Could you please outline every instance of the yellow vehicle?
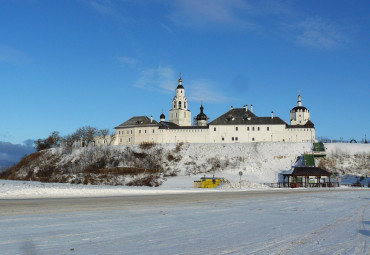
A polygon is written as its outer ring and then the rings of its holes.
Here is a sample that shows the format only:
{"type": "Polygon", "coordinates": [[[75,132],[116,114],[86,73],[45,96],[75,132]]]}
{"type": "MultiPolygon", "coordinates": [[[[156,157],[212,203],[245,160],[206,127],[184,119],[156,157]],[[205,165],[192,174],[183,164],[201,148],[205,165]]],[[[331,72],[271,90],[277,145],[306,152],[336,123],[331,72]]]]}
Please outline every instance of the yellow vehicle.
{"type": "Polygon", "coordinates": [[[194,188],[215,188],[219,186],[224,180],[224,178],[214,177],[207,177],[205,176],[200,178],[202,180],[198,181],[194,181],[194,188]]]}

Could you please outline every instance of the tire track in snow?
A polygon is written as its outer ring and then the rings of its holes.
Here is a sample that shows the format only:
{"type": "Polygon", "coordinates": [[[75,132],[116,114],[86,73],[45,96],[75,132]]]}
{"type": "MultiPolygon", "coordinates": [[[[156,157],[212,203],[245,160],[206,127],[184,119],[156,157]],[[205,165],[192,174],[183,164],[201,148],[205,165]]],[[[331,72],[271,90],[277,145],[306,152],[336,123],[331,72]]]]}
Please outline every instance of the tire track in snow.
{"type": "MultiPolygon", "coordinates": [[[[288,245],[286,248],[282,247],[279,252],[275,253],[272,250],[270,254],[294,254],[296,250],[308,243],[320,243],[319,239],[323,242],[324,238],[320,237],[328,231],[333,229],[345,223],[350,224],[356,224],[353,221],[357,220],[359,223],[363,221],[364,211],[370,204],[366,204],[359,209],[357,208],[353,210],[345,216],[340,218],[334,222],[326,225],[318,230],[306,234],[302,237],[288,245]],[[353,215],[358,214],[358,216],[354,219],[353,215]]],[[[366,241],[363,236],[358,232],[356,238],[355,244],[361,244],[359,249],[359,245],[353,245],[354,240],[350,240],[341,244],[345,250],[343,254],[347,254],[348,250],[344,244],[352,243],[350,250],[355,246],[354,254],[366,254],[366,241]]],[[[311,249],[310,252],[314,252],[324,254],[329,254],[333,252],[339,248],[338,246],[334,247],[331,246],[326,249],[322,249],[326,246],[322,246],[316,249],[311,249]]]]}

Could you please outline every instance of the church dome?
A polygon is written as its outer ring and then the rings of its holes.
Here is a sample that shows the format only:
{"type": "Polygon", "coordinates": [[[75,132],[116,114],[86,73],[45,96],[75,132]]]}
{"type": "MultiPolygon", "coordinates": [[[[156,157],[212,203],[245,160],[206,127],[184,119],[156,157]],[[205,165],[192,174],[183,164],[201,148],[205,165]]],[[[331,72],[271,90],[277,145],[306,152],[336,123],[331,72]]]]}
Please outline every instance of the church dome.
{"type": "Polygon", "coordinates": [[[200,109],[200,113],[196,116],[196,120],[207,120],[208,118],[206,114],[205,115],[203,111],[204,107],[201,105],[200,109]]]}
{"type": "Polygon", "coordinates": [[[160,119],[165,119],[165,115],[163,113],[160,115],[160,119]]]}
{"type": "Polygon", "coordinates": [[[291,112],[300,112],[298,111],[303,112],[309,112],[309,111],[306,107],[302,106],[297,106],[293,108],[292,108],[291,112]]]}
{"type": "Polygon", "coordinates": [[[182,84],[182,80],[181,76],[178,80],[178,84],[177,89],[184,89],[183,85],[182,84]]]}

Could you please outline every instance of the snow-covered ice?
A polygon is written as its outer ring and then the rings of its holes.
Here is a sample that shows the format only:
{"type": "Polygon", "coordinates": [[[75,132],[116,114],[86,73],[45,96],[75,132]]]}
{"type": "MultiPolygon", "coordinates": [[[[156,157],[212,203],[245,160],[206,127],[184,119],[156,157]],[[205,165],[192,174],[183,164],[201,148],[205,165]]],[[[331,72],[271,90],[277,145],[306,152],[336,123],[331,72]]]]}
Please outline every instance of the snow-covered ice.
{"type": "Polygon", "coordinates": [[[1,254],[151,254],[368,254],[370,235],[370,189],[346,190],[312,190],[308,192],[300,190],[294,191],[275,191],[221,192],[142,196],[129,196],[105,198],[79,198],[15,200],[0,200],[0,240],[1,254]]]}
{"type": "MultiPolygon", "coordinates": [[[[237,158],[230,158],[230,167],[215,174],[232,182],[217,189],[198,189],[192,188],[194,180],[198,180],[203,174],[196,174],[187,177],[184,170],[178,177],[168,177],[160,188],[95,185],[82,185],[0,180],[0,254],[312,254],[370,254],[368,245],[370,237],[370,189],[366,188],[272,189],[260,184],[266,181],[277,181],[277,174],[291,165],[299,151],[310,148],[307,144],[290,146],[288,154],[280,154],[281,146],[267,143],[248,149],[240,145],[232,146],[216,145],[209,157],[220,158],[225,148],[237,158]],[[238,157],[248,157],[249,160],[237,165],[238,157]],[[244,172],[240,189],[238,171],[244,172]],[[265,155],[260,155],[259,150],[266,151],[265,155]]],[[[328,154],[340,152],[347,154],[369,152],[369,145],[356,145],[326,144],[328,154]]],[[[186,170],[186,159],[205,162],[200,152],[207,151],[205,145],[196,145],[183,151],[184,162],[179,167],[186,170]]],[[[348,176],[349,183],[354,182],[357,178],[348,176]]]]}

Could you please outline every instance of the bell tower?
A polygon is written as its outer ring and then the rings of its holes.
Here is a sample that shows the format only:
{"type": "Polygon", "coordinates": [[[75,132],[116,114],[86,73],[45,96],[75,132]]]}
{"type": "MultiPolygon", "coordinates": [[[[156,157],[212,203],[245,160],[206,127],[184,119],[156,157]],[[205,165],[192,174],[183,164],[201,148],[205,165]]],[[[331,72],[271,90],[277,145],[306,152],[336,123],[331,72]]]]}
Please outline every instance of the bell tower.
{"type": "Polygon", "coordinates": [[[171,122],[180,126],[191,126],[191,112],[188,108],[188,102],[186,97],[185,96],[185,90],[182,84],[182,83],[181,73],[180,76],[178,80],[178,85],[176,89],[176,94],[172,102],[172,108],[169,112],[169,122],[171,122]]]}

